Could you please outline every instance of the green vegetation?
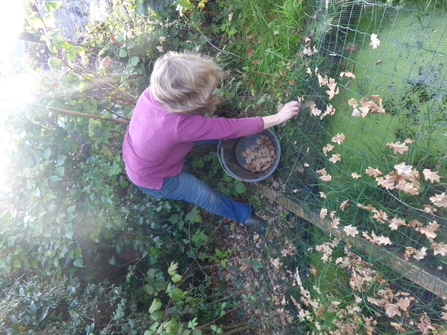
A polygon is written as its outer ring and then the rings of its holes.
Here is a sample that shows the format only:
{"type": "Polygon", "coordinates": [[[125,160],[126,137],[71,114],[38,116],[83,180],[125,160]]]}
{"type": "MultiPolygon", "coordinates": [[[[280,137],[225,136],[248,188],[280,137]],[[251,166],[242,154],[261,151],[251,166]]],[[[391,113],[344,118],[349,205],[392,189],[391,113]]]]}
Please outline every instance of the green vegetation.
{"type": "Polygon", "coordinates": [[[445,140],[446,94],[444,62],[447,51],[439,38],[445,35],[445,13],[441,1],[430,1],[424,5],[407,1],[384,1],[374,4],[357,1],[334,1],[327,10],[312,1],[236,0],[179,0],[154,13],[146,4],[114,0],[106,7],[103,21],[92,22],[76,41],[65,38],[60,31],[47,27],[63,3],[55,1],[45,3],[48,13],[41,16],[29,1],[26,31],[42,35],[49,47],[44,57],[31,47],[26,68],[16,60],[0,76],[5,82],[19,74],[31,73],[38,83],[28,104],[24,97],[6,105],[2,117],[4,152],[10,159],[0,197],[0,326],[8,334],[238,334],[385,334],[442,332],[445,328],[445,301],[370,255],[358,254],[356,249],[260,196],[263,186],[307,203],[309,212],[316,212],[353,238],[362,236],[379,249],[384,248],[414,262],[414,266],[425,266],[430,274],[445,279],[445,207],[442,199],[434,202],[429,198],[445,194],[446,161],[445,140]],[[139,191],[125,175],[120,146],[137,97],[146,87],[154,61],[167,50],[200,52],[213,56],[228,75],[217,91],[223,100],[215,114],[226,118],[269,114],[290,99],[302,99],[304,106],[300,116],[275,130],[281,141],[283,156],[277,173],[259,185],[242,183],[224,173],[214,146],[195,147],[187,158],[186,169],[226,195],[253,204],[257,214],[270,221],[268,234],[264,237],[248,234],[242,225],[209,214],[190,204],[151,198],[139,191]],[[420,171],[418,194],[378,186],[378,178],[386,178],[402,161],[420,171]],[[375,100],[369,96],[378,94],[387,113],[353,117],[349,98],[375,100]],[[371,34],[378,34],[380,45],[373,49],[370,43],[371,34]],[[381,170],[378,176],[364,172],[370,167],[381,170]],[[324,153],[327,143],[335,147],[324,153]],[[433,16],[423,10],[437,10],[433,16]],[[341,71],[356,77],[340,76],[341,71]]]}

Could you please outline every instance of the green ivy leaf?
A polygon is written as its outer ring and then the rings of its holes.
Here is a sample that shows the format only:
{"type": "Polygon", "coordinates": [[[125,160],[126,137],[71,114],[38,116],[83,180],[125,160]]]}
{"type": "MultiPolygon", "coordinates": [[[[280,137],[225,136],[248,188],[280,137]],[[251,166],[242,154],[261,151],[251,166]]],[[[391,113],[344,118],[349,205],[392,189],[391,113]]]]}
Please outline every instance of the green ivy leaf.
{"type": "Polygon", "coordinates": [[[53,71],[57,70],[61,64],[62,62],[62,60],[58,58],[54,57],[50,57],[48,63],[50,67],[53,71]]]}
{"type": "MultiPolygon", "coordinates": [[[[160,309],[162,305],[162,304],[160,300],[161,299],[155,298],[152,303],[149,309],[149,313],[152,314],[156,311],[160,309]]],[[[157,319],[156,321],[158,321],[157,319]]]]}
{"type": "Polygon", "coordinates": [[[171,278],[174,283],[175,283],[179,282],[182,278],[182,276],[178,274],[174,274],[171,278]]]}
{"type": "Polygon", "coordinates": [[[121,48],[119,52],[119,57],[123,58],[126,57],[127,57],[128,53],[126,49],[122,48],[121,48]]]}
{"type": "Polygon", "coordinates": [[[135,47],[136,44],[134,40],[128,40],[127,43],[127,49],[133,49],[131,48],[135,47]]]}
{"type": "Polygon", "coordinates": [[[133,56],[130,60],[130,64],[135,67],[136,66],[137,66],[140,61],[139,57],[135,56],[133,56]]]}
{"type": "Polygon", "coordinates": [[[242,182],[235,182],[235,189],[237,193],[241,194],[246,193],[247,190],[245,186],[242,182]]]}

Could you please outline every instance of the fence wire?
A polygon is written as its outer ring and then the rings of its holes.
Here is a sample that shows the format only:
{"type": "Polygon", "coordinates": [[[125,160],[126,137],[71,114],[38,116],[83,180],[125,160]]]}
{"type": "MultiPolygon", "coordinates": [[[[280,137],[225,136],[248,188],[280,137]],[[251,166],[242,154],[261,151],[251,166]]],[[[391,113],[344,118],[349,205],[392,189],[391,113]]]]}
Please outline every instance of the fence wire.
{"type": "MultiPolygon", "coordinates": [[[[426,313],[439,324],[445,324],[444,306],[447,295],[446,247],[447,199],[446,192],[447,174],[447,12],[443,2],[406,1],[403,6],[393,6],[383,2],[353,1],[322,1],[309,13],[310,19],[303,47],[303,61],[296,68],[298,93],[303,99],[305,108],[296,124],[287,126],[281,134],[284,150],[280,174],[289,197],[305,203],[307,212],[328,223],[327,235],[322,235],[320,230],[311,230],[310,239],[332,243],[338,232],[349,240],[352,249],[376,267],[398,289],[409,292],[416,297],[412,310],[420,317],[426,313]],[[377,249],[386,253],[375,253],[377,249]]],[[[328,286],[337,287],[330,277],[325,277],[328,286]]],[[[346,290],[344,283],[335,289],[346,290]]],[[[399,321],[412,323],[403,317],[399,321]]]]}

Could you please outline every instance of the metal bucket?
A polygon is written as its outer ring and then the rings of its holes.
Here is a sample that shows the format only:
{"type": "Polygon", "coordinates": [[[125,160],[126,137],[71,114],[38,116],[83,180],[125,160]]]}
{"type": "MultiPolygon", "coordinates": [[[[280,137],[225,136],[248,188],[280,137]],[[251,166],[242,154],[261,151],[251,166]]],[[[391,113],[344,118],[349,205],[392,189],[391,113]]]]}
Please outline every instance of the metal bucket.
{"type": "Polygon", "coordinates": [[[279,163],[281,156],[281,149],[279,140],[269,128],[260,133],[239,138],[221,140],[218,147],[218,154],[224,169],[229,175],[236,179],[246,182],[257,182],[265,179],[271,175],[276,169],[279,163]],[[240,154],[252,145],[256,143],[256,140],[262,135],[267,136],[271,141],[276,151],[276,156],[272,165],[267,170],[260,172],[251,172],[244,168],[243,165],[244,159],[240,154]]]}

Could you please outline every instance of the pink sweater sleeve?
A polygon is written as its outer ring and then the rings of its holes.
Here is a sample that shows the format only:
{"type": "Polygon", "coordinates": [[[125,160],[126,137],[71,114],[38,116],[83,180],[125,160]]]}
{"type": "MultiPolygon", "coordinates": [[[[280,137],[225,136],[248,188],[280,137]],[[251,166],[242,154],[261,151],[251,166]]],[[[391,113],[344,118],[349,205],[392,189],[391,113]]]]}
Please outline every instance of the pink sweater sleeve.
{"type": "Polygon", "coordinates": [[[177,129],[175,131],[178,137],[178,142],[189,142],[201,140],[235,138],[262,132],[264,127],[264,123],[262,117],[256,117],[236,119],[231,119],[219,117],[206,117],[199,115],[188,115],[178,121],[176,125],[177,129]]]}

